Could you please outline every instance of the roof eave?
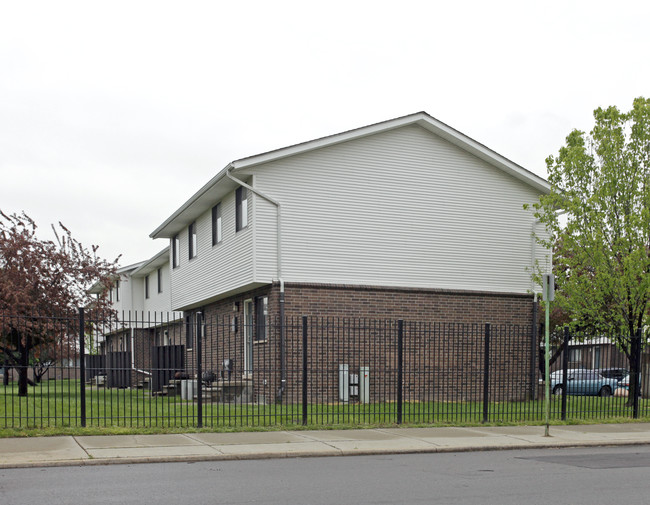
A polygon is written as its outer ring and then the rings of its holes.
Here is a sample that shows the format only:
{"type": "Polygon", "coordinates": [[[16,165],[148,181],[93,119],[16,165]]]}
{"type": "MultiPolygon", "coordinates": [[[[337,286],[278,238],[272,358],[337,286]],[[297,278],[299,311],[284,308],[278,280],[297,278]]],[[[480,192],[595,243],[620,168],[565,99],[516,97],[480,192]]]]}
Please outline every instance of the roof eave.
{"type": "Polygon", "coordinates": [[[232,164],[229,164],[203,186],[178,209],[148,236],[153,239],[160,238],[172,238],[178,231],[177,227],[173,226],[174,222],[190,210],[195,203],[201,199],[204,195],[224,178],[227,171],[232,168],[232,164]]]}
{"type": "Polygon", "coordinates": [[[233,161],[225,167],[150,234],[150,238],[172,238],[196,217],[196,205],[216,186],[226,178],[226,173],[230,170],[243,170],[251,167],[351,140],[360,138],[412,124],[416,124],[443,138],[462,149],[499,168],[543,193],[550,193],[550,186],[547,181],[504,157],[480,143],[424,112],[412,114],[332,135],[233,161]]]}
{"type": "Polygon", "coordinates": [[[169,247],[166,247],[158,253],[148,260],[144,262],[130,274],[134,277],[143,276],[155,270],[161,266],[163,266],[169,262],[169,247]]]}

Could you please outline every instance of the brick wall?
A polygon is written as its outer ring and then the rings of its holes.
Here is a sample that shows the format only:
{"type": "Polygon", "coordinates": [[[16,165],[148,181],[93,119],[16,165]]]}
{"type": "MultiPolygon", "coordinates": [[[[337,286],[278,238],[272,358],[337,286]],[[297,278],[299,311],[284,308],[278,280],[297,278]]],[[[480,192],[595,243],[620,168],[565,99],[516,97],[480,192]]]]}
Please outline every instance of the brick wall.
{"type": "MultiPolygon", "coordinates": [[[[404,396],[411,401],[452,400],[478,400],[482,397],[484,324],[492,323],[494,333],[491,354],[491,396],[496,399],[524,399],[530,390],[531,332],[533,298],[529,295],[286,283],[285,289],[285,313],[289,325],[285,328],[287,385],[282,402],[297,403],[301,399],[302,349],[301,315],[310,316],[309,368],[312,372],[309,389],[310,402],[338,402],[339,364],[347,364],[351,373],[359,374],[359,366],[369,366],[371,402],[394,397],[397,375],[396,319],[404,319],[408,330],[404,350],[404,396]]],[[[203,369],[220,373],[223,358],[235,359],[235,378],[241,378],[244,359],[244,300],[268,295],[270,322],[267,340],[254,344],[253,357],[255,401],[266,403],[277,400],[280,383],[279,283],[271,286],[231,297],[202,308],[206,322],[206,330],[203,369]]]]}

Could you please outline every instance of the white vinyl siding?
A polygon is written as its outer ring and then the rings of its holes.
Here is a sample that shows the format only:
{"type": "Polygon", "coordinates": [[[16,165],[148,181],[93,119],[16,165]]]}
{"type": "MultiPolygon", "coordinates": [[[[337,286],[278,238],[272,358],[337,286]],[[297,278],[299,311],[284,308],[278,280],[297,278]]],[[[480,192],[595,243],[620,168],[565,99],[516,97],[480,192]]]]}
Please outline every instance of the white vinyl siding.
{"type": "MultiPolygon", "coordinates": [[[[528,185],[423,129],[412,125],[324,148],[251,168],[246,173],[255,174],[255,187],[282,203],[282,237],[283,275],[284,281],[431,288],[526,293],[531,287],[530,279],[532,215],[521,208],[524,203],[537,201],[538,193],[528,185]]],[[[257,280],[274,276],[275,268],[275,209],[269,204],[258,206],[252,221],[257,228],[256,248],[266,247],[265,253],[256,255],[257,280]]]]}
{"type": "MultiPolygon", "coordinates": [[[[156,318],[160,321],[160,313],[166,313],[171,310],[170,281],[170,270],[168,266],[161,267],[162,279],[162,292],[158,292],[157,285],[157,270],[153,270],[149,275],[150,279],[149,294],[149,299],[144,299],[144,304],[143,309],[145,313],[145,317],[153,319],[156,318]]],[[[166,314],[162,317],[167,317],[166,314]]]]}
{"type": "Polygon", "coordinates": [[[254,219],[250,219],[252,202],[251,194],[248,198],[248,228],[235,232],[235,191],[221,199],[222,230],[223,234],[222,241],[219,247],[212,248],[212,212],[210,208],[196,220],[198,243],[197,247],[201,254],[188,262],[188,234],[186,229],[180,233],[181,267],[172,270],[172,309],[177,310],[189,307],[254,282],[253,239],[254,219]]]}

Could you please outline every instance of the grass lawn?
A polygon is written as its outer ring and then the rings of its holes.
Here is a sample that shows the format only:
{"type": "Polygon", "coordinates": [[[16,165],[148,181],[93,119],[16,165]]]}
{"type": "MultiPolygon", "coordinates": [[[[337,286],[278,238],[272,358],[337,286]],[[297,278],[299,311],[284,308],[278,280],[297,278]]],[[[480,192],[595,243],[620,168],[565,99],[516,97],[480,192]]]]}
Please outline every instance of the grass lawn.
{"type": "MultiPolygon", "coordinates": [[[[86,388],[86,428],[81,428],[81,418],[78,380],[46,381],[30,389],[26,398],[17,397],[17,385],[0,386],[0,436],[75,434],[151,433],[197,431],[198,404],[193,401],[184,401],[177,397],[152,396],[145,390],[86,388]]],[[[203,404],[203,426],[206,431],[227,431],[253,429],[302,429],[302,404],[271,404],[267,405],[207,403],[203,404]]],[[[378,403],[366,404],[350,403],[346,404],[308,404],[307,409],[307,428],[348,428],[397,425],[397,403],[378,403]]],[[[402,406],[402,423],[410,425],[475,425],[483,422],[483,402],[405,402],[402,406]]],[[[632,419],[632,408],[625,405],[626,397],[601,398],[568,396],[566,418],[568,422],[608,422],[632,419]]],[[[544,400],[494,403],[488,404],[488,422],[494,424],[541,424],[544,419],[544,400]]],[[[551,400],[551,418],[555,423],[561,421],[561,398],[553,396],[551,400]]],[[[650,400],[642,399],[638,402],[640,417],[644,419],[650,415],[650,400]]]]}

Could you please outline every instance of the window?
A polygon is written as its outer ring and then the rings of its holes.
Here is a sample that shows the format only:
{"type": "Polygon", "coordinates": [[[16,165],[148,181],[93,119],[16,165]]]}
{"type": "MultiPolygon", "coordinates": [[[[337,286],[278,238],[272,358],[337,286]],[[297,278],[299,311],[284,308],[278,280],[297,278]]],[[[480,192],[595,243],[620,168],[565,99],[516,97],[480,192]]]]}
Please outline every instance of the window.
{"type": "Polygon", "coordinates": [[[256,315],[256,328],[254,340],[255,342],[259,342],[267,340],[269,323],[268,318],[268,296],[258,297],[256,301],[255,311],[256,315]]]}
{"type": "Polygon", "coordinates": [[[185,316],[186,338],[186,349],[190,350],[193,348],[193,344],[194,338],[193,340],[194,330],[193,319],[193,315],[190,313],[185,316]]]}
{"type": "Polygon", "coordinates": [[[191,223],[188,228],[189,252],[189,260],[195,257],[197,253],[197,241],[196,222],[191,223]]]}
{"type": "Polygon", "coordinates": [[[569,361],[572,362],[581,362],[582,358],[582,349],[578,348],[573,348],[569,349],[569,361]]]}
{"type": "Polygon", "coordinates": [[[144,283],[145,297],[147,300],[149,297],[149,275],[146,275],[144,279],[144,283]]]}
{"type": "Polygon", "coordinates": [[[198,310],[188,313],[187,312],[185,316],[186,336],[186,349],[190,350],[193,348],[196,338],[202,334],[202,314],[201,309],[196,309],[198,310]]]}
{"type": "Polygon", "coordinates": [[[162,282],[162,267],[157,269],[157,291],[158,293],[162,293],[163,289],[162,282]]]}
{"type": "Polygon", "coordinates": [[[236,231],[239,231],[247,227],[248,223],[248,216],[247,189],[244,187],[239,187],[236,191],[236,231]]]}
{"type": "Polygon", "coordinates": [[[118,280],[116,281],[115,290],[116,294],[115,301],[118,302],[120,301],[120,280],[118,280]]]}
{"type": "Polygon", "coordinates": [[[172,264],[173,268],[179,267],[180,263],[180,254],[179,256],[180,248],[180,242],[179,235],[175,235],[172,240],[172,264]]]}
{"type": "Polygon", "coordinates": [[[221,204],[219,203],[212,208],[212,245],[214,246],[221,242],[222,238],[222,227],[221,204]]]}

